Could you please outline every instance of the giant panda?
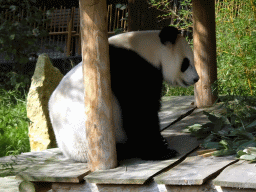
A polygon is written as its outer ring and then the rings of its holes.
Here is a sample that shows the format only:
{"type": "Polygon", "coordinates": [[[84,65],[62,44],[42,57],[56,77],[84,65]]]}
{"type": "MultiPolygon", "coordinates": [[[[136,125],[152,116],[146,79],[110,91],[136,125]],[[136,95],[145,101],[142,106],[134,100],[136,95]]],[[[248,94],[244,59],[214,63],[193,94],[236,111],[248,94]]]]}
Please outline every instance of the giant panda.
{"type": "MultiPolygon", "coordinates": [[[[113,111],[114,125],[117,147],[117,156],[119,160],[136,157],[145,160],[162,160],[174,157],[177,153],[174,149],[170,149],[166,143],[165,139],[161,136],[160,132],[158,112],[160,108],[160,103],[163,80],[171,85],[187,87],[197,82],[199,78],[194,66],[193,60],[193,53],[189,45],[176,28],[172,27],[166,27],[159,31],[140,31],[123,33],[109,38],[109,50],[113,111]]],[[[49,114],[58,145],[66,157],[82,162],[87,162],[87,151],[85,123],[84,90],[82,68],[82,61],[68,73],[63,78],[51,96],[49,102],[49,114]]]]}

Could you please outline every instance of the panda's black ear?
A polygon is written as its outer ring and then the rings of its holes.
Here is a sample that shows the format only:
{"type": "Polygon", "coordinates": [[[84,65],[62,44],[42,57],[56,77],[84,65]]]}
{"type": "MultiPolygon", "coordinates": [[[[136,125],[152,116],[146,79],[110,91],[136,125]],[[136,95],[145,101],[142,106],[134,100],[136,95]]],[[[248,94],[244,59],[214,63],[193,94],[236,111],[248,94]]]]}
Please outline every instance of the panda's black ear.
{"type": "Polygon", "coordinates": [[[177,36],[179,33],[178,29],[174,27],[168,26],[169,27],[164,27],[160,32],[159,34],[160,40],[162,44],[166,45],[167,42],[169,42],[173,44],[175,44],[177,37],[177,36]]]}

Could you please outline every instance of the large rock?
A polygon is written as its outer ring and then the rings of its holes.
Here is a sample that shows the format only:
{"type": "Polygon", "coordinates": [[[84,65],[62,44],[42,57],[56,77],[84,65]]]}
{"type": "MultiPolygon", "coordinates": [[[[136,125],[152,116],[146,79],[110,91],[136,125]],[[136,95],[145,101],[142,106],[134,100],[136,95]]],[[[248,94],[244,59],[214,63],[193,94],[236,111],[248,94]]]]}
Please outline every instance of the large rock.
{"type": "Polygon", "coordinates": [[[48,108],[48,102],[51,95],[63,77],[59,70],[53,66],[47,54],[43,54],[39,56],[39,57],[37,62],[30,89],[28,94],[27,103],[27,115],[31,122],[29,126],[29,134],[31,151],[40,151],[57,146],[54,133],[51,124],[49,117],[48,108]]]}

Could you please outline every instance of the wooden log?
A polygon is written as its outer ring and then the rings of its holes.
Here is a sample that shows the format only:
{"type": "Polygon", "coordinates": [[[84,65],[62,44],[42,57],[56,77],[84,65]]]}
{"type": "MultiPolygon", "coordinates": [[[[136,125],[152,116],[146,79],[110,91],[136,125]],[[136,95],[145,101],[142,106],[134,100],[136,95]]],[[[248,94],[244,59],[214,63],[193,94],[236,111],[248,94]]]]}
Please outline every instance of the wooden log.
{"type": "Polygon", "coordinates": [[[115,139],[113,130],[112,109],[112,101],[111,103],[112,96],[110,80],[109,50],[107,30],[107,11],[106,0],[79,0],[80,10],[80,15],[82,46],[83,69],[85,92],[86,133],[88,140],[88,164],[91,171],[115,168],[117,165],[115,139]]]}
{"type": "Polygon", "coordinates": [[[213,105],[217,98],[217,92],[212,93],[212,85],[217,79],[216,51],[216,46],[215,23],[215,9],[214,0],[193,0],[192,2],[193,8],[194,28],[193,32],[194,36],[194,46],[195,66],[200,77],[200,79],[195,85],[195,98],[197,107],[201,108],[211,106],[213,105]]]}

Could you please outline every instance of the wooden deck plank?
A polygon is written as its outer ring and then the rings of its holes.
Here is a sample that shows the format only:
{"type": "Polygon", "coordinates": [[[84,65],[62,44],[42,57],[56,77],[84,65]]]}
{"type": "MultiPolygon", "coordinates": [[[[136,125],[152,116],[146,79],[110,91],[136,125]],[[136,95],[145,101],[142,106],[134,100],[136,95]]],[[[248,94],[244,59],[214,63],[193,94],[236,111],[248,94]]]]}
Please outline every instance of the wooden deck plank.
{"type": "Polygon", "coordinates": [[[90,174],[85,177],[86,181],[90,183],[103,184],[144,184],[148,180],[161,171],[177,162],[187,154],[193,150],[198,147],[198,143],[195,138],[184,136],[178,136],[174,138],[176,139],[171,139],[169,142],[171,145],[175,143],[174,147],[179,153],[180,151],[180,156],[169,160],[161,161],[145,161],[138,159],[132,159],[124,161],[122,163],[120,166],[114,169],[101,171],[96,171],[90,174]]]}
{"type": "Polygon", "coordinates": [[[184,156],[179,156],[179,157],[171,159],[172,160],[158,161],[145,161],[138,159],[129,159],[131,160],[125,162],[120,166],[114,169],[100,171],[96,171],[90,174],[85,177],[85,180],[90,183],[103,184],[143,184],[152,177],[163,169],[177,162],[181,158],[184,156]]]}
{"type": "MultiPolygon", "coordinates": [[[[172,125],[163,131],[161,133],[171,147],[175,149],[181,154],[185,153],[185,151],[187,151],[190,146],[191,142],[199,144],[200,143],[196,138],[191,136],[190,133],[184,133],[183,130],[188,126],[195,124],[203,124],[209,122],[208,118],[203,114],[203,109],[195,109],[190,115],[184,118],[173,125],[172,125]],[[187,145],[181,144],[187,141],[190,141],[185,144],[187,145]],[[182,145],[184,147],[178,147],[182,145]]],[[[209,108],[206,110],[210,110],[214,108],[209,108]]]]}
{"type": "MultiPolygon", "coordinates": [[[[203,113],[204,110],[210,110],[213,108],[209,108],[207,109],[195,109],[192,114],[184,118],[180,121],[169,127],[163,131],[162,130],[162,135],[165,136],[167,136],[179,134],[184,134],[183,131],[185,127],[196,124],[204,124],[210,121],[208,119],[203,113]]],[[[186,134],[189,135],[191,134],[186,134]]]]}
{"type": "Polygon", "coordinates": [[[50,182],[63,182],[78,183],[82,181],[83,181],[83,177],[89,173],[90,171],[88,168],[87,163],[70,162],[64,161],[62,162],[51,163],[49,164],[45,163],[41,165],[35,165],[20,173],[16,176],[19,180],[20,179],[31,181],[50,182]]]}
{"type": "Polygon", "coordinates": [[[160,128],[161,130],[178,119],[181,116],[185,114],[189,111],[195,108],[195,105],[192,105],[194,101],[194,97],[192,96],[186,96],[180,97],[173,96],[169,97],[163,97],[161,101],[161,108],[159,114],[160,124],[160,128]]]}
{"type": "MultiPolygon", "coordinates": [[[[181,185],[200,185],[206,181],[208,177],[209,177],[221,169],[229,164],[234,162],[235,159],[231,157],[211,157],[207,158],[199,157],[189,157],[184,161],[174,168],[169,171],[153,178],[160,184],[181,185]]],[[[208,111],[208,112],[213,110],[217,113],[223,109],[219,109],[219,105],[208,108],[202,109],[198,109],[194,110],[192,114],[188,116],[183,119],[162,132],[163,137],[170,137],[175,138],[174,135],[178,136],[177,135],[189,138],[191,134],[183,133],[183,129],[190,125],[197,124],[204,124],[210,121],[208,119],[203,113],[204,110],[208,111]]],[[[179,141],[174,141],[174,145],[179,145],[179,141]]]]}
{"type": "Polygon", "coordinates": [[[86,163],[82,163],[76,162],[72,160],[64,158],[60,150],[56,148],[57,149],[49,149],[44,151],[38,152],[34,152],[24,153],[15,157],[9,156],[0,158],[0,163],[1,169],[0,170],[0,175],[3,176],[17,175],[17,178],[30,181],[34,181],[57,182],[69,182],[78,183],[82,181],[84,176],[89,173],[86,163]],[[9,163],[13,161],[13,165],[6,164],[9,163]],[[6,167],[1,166],[1,165],[9,165],[6,167]]]}
{"type": "Polygon", "coordinates": [[[208,157],[206,158],[198,156],[193,156],[195,157],[188,157],[182,162],[181,163],[170,170],[155,177],[154,176],[154,180],[159,184],[174,185],[201,185],[210,177],[225,167],[234,162],[237,161],[234,157],[235,156],[223,157],[208,157]]]}
{"type": "Polygon", "coordinates": [[[256,168],[255,164],[251,164],[246,161],[242,160],[240,160],[240,161],[230,166],[223,170],[219,176],[215,179],[213,180],[213,184],[216,185],[224,187],[241,188],[243,188],[256,189],[256,168]]]}
{"type": "Polygon", "coordinates": [[[9,176],[13,176],[23,171],[24,171],[30,167],[35,165],[37,164],[41,164],[45,162],[49,162],[51,160],[61,159],[63,157],[61,151],[57,148],[53,149],[49,149],[44,151],[38,152],[33,152],[23,153],[19,155],[15,156],[9,156],[1,157],[0,160],[0,176],[2,177],[9,176]]]}

